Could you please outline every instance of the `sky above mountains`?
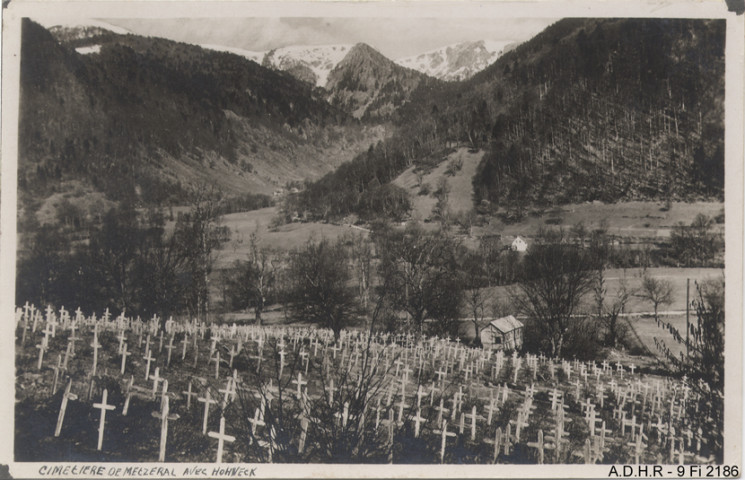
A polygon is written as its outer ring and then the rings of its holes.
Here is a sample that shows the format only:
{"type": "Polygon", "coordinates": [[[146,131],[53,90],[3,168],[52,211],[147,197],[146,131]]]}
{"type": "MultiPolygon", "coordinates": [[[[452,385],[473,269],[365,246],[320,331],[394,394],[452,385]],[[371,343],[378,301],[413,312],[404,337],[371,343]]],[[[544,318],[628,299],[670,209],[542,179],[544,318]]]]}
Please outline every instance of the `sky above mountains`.
{"type": "MultiPolygon", "coordinates": [[[[291,45],[313,45],[366,43],[393,60],[419,54],[448,45],[469,41],[486,40],[509,43],[527,40],[558,19],[548,18],[439,18],[405,17],[380,18],[362,17],[283,17],[243,18],[108,18],[105,22],[125,29],[136,34],[166,38],[183,42],[197,44],[220,45],[256,51],[264,51],[291,45]]],[[[39,22],[46,26],[55,25],[55,19],[45,18],[39,22]]],[[[71,18],[56,22],[66,24],[75,23],[71,18]]]]}

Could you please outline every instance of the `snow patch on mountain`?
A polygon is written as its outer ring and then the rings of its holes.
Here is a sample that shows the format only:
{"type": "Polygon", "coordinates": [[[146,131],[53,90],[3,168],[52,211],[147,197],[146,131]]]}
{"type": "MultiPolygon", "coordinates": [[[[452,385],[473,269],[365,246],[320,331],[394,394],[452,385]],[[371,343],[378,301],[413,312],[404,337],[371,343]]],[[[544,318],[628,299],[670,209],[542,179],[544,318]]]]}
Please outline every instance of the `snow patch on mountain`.
{"type": "Polygon", "coordinates": [[[101,49],[101,44],[87,46],[83,47],[79,47],[75,49],[78,54],[85,55],[92,54],[96,54],[100,53],[101,49]]]}
{"type": "Polygon", "coordinates": [[[231,53],[248,59],[260,64],[261,64],[267,52],[259,51],[254,51],[233,47],[218,45],[206,44],[202,44],[201,47],[205,49],[216,51],[231,53]]]}
{"type": "Polygon", "coordinates": [[[399,65],[419,71],[433,77],[447,81],[457,81],[467,79],[495,62],[511,42],[507,41],[502,41],[480,40],[482,41],[460,43],[443,47],[417,55],[396,60],[399,65]]]}
{"type": "Polygon", "coordinates": [[[55,28],[69,30],[78,30],[81,38],[86,38],[86,30],[96,28],[109,31],[113,33],[125,35],[131,33],[129,30],[106,22],[101,20],[93,19],[69,18],[51,17],[53,18],[42,17],[38,18],[32,17],[32,20],[49,30],[55,28]]]}

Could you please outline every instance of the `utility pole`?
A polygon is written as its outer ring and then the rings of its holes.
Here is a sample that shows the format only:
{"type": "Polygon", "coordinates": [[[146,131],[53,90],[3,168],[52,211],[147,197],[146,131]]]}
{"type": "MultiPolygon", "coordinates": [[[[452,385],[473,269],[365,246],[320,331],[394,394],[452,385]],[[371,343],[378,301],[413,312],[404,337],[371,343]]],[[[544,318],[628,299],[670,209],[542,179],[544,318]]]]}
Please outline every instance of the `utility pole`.
{"type": "Polygon", "coordinates": [[[689,298],[690,282],[690,278],[687,278],[686,289],[686,358],[690,357],[689,356],[689,335],[690,327],[689,316],[690,302],[689,298]]]}

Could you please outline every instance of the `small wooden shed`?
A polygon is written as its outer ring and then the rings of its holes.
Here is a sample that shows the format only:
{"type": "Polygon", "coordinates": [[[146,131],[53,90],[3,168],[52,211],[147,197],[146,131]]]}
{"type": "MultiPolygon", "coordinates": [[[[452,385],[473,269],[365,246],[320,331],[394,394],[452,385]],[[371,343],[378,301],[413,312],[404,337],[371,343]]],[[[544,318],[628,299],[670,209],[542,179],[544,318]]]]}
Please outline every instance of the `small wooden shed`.
{"type": "Polygon", "coordinates": [[[511,315],[499,318],[490,322],[482,331],[480,335],[483,347],[487,349],[500,350],[515,350],[520,348],[523,343],[523,334],[524,324],[511,315]]]}

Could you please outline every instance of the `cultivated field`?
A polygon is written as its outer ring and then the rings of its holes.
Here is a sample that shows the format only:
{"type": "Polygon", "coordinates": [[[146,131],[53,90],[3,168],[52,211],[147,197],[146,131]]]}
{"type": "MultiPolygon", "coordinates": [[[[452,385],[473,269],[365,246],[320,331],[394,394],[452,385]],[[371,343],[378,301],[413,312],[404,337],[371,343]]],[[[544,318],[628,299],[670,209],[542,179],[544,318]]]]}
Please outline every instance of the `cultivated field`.
{"type": "Polygon", "coordinates": [[[217,259],[216,268],[223,268],[231,265],[236,259],[245,260],[250,248],[250,235],[256,232],[259,245],[285,252],[302,246],[311,238],[318,240],[322,238],[333,240],[346,233],[351,232],[357,233],[363,231],[348,225],[338,225],[315,222],[298,222],[282,225],[274,229],[270,228],[272,220],[277,214],[276,206],[252,211],[236,213],[223,216],[221,220],[221,225],[229,228],[231,232],[231,238],[217,253],[217,259]]]}
{"type": "MultiPolygon", "coordinates": [[[[671,229],[679,223],[689,225],[699,213],[713,218],[724,213],[724,204],[720,202],[672,202],[672,207],[664,212],[664,202],[644,201],[632,201],[607,204],[598,201],[554,207],[538,215],[528,215],[523,221],[513,224],[506,224],[494,217],[488,226],[483,229],[484,233],[498,233],[509,236],[521,235],[526,236],[534,235],[541,227],[562,228],[567,230],[582,221],[588,230],[599,227],[605,222],[608,234],[623,237],[665,238],[670,236],[671,229]]],[[[715,230],[723,232],[724,223],[716,225],[715,230]]]]}

